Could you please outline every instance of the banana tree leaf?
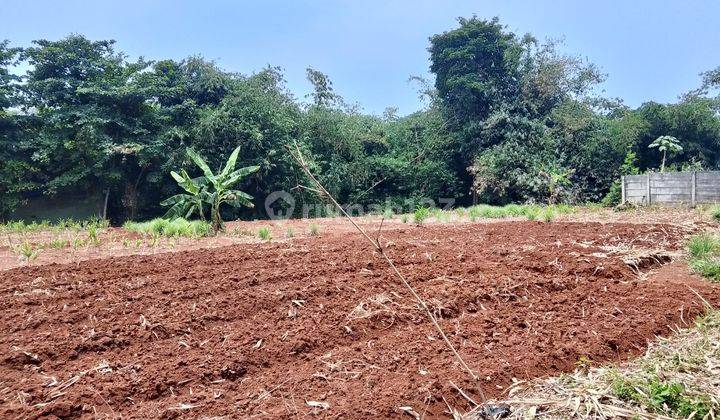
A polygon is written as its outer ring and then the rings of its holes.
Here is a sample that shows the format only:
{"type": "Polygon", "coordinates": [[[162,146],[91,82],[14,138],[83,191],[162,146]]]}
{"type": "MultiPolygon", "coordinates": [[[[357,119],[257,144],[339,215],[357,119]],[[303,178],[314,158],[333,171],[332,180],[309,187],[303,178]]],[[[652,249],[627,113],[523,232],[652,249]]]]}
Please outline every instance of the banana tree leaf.
{"type": "Polygon", "coordinates": [[[171,171],[171,175],[175,180],[181,188],[182,188],[186,191],[191,194],[197,194],[201,188],[200,185],[190,178],[186,171],[182,169],[181,174],[171,171]]]}
{"type": "Polygon", "coordinates": [[[186,152],[191,159],[203,172],[205,176],[208,180],[214,184],[216,182],[216,178],[203,158],[198,155],[193,149],[187,147],[186,152]]]}
{"type": "Polygon", "coordinates": [[[238,182],[243,178],[259,170],[260,166],[247,166],[249,167],[244,167],[237,170],[228,175],[228,176],[222,183],[222,188],[226,189],[231,187],[238,182]]]}
{"type": "Polygon", "coordinates": [[[193,199],[193,196],[186,194],[179,194],[172,196],[164,200],[159,204],[162,206],[171,206],[181,202],[184,202],[189,201],[193,199]]]}
{"type": "Polygon", "coordinates": [[[221,173],[218,177],[220,180],[224,180],[232,172],[235,167],[238,155],[240,150],[240,145],[234,149],[229,158],[224,168],[221,173]]]}
{"type": "Polygon", "coordinates": [[[184,217],[188,218],[192,214],[193,210],[193,204],[186,201],[181,201],[171,206],[162,218],[175,219],[180,217],[184,217]]]}

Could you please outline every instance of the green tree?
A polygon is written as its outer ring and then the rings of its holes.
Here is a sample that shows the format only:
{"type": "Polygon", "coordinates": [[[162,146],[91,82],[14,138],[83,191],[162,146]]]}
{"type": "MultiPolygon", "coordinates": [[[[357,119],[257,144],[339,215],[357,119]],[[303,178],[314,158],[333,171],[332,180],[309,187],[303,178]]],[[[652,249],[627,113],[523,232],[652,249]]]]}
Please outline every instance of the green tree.
{"type": "Polygon", "coordinates": [[[680,146],[679,141],[674,137],[665,135],[659,137],[648,146],[650,148],[658,148],[659,151],[662,152],[661,171],[659,172],[664,172],[667,154],[668,152],[675,153],[683,150],[682,146],[680,146]]]}

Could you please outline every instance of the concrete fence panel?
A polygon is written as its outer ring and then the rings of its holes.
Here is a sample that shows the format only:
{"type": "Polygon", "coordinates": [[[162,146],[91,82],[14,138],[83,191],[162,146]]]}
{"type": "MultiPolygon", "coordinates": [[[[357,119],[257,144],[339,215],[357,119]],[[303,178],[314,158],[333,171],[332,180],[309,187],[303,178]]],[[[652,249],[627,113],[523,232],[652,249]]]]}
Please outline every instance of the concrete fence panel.
{"type": "Polygon", "coordinates": [[[683,204],[691,206],[699,204],[720,202],[720,171],[698,171],[696,172],[684,172],[650,173],[642,175],[630,175],[621,177],[622,189],[622,202],[642,205],[659,204],[683,204]]]}

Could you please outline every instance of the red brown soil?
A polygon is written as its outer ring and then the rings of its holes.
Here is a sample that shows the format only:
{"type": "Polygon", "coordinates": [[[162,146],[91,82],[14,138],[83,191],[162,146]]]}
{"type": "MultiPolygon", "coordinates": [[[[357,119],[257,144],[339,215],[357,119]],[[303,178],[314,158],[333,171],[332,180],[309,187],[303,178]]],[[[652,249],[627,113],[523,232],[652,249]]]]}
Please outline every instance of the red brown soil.
{"type": "Polygon", "coordinates": [[[484,379],[480,385],[470,382],[424,315],[369,246],[356,235],[326,235],[278,243],[250,244],[149,256],[131,256],[21,268],[0,272],[0,304],[3,309],[0,342],[0,417],[168,417],[289,418],[311,414],[331,418],[410,418],[398,408],[406,405],[430,418],[446,416],[444,398],[461,411],[468,406],[449,385],[449,379],[477,398],[479,388],[496,398],[514,378],[521,380],[572,370],[580,357],[589,357],[595,364],[612,363],[643,352],[648,340],[690,323],[702,307],[688,285],[715,304],[720,303],[720,288],[691,275],[681,262],[653,267],[662,257],[639,266],[648,274],[637,275],[622,259],[618,249],[679,251],[686,230],[668,225],[509,222],[448,227],[403,228],[383,233],[389,254],[438,315],[445,330],[469,364],[484,379]],[[329,408],[309,406],[308,401],[327,403],[329,408]]]}

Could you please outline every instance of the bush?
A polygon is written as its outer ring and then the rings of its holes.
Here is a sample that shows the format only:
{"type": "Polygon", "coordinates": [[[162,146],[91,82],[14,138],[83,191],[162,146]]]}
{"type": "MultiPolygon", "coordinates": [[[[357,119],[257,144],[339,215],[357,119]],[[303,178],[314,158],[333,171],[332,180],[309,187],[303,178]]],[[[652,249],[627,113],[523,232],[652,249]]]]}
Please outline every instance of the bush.
{"type": "Polygon", "coordinates": [[[191,237],[196,238],[206,236],[212,231],[209,223],[201,221],[190,221],[180,218],[172,220],[159,218],[146,222],[126,222],[123,226],[124,229],[145,235],[155,236],[178,237],[191,237]]]}

